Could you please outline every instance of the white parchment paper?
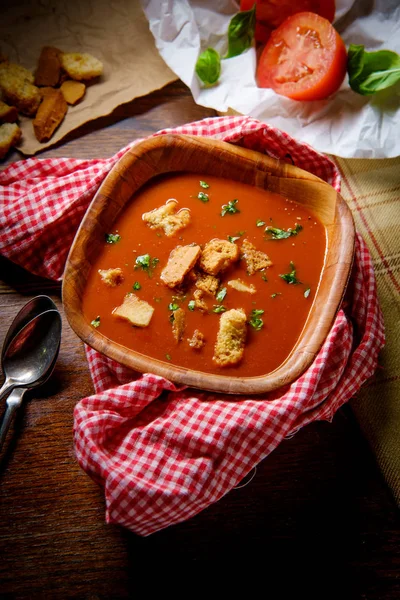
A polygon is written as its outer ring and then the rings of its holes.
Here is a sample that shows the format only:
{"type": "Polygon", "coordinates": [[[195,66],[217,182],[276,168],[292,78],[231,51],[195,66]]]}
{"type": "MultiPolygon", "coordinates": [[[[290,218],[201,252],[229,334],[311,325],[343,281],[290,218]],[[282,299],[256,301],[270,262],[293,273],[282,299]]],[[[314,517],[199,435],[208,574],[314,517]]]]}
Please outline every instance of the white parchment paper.
{"type": "MultiPolygon", "coordinates": [[[[346,78],[338,92],[326,100],[310,102],[299,102],[277,95],[272,90],[258,88],[255,79],[256,57],[255,48],[251,48],[239,56],[222,61],[222,74],[218,85],[206,89],[202,87],[195,73],[195,65],[200,52],[211,46],[224,55],[227,49],[227,31],[230,19],[238,10],[238,1],[231,0],[142,0],[142,5],[159,52],[172,71],[190,88],[197,104],[212,108],[222,113],[232,111],[251,116],[287,132],[298,140],[306,142],[319,151],[343,157],[374,158],[394,157],[400,155],[400,85],[391,88],[369,97],[358,95],[350,89],[346,78]]],[[[347,47],[352,43],[365,45],[366,50],[388,49],[400,53],[400,0],[336,0],[336,12],[334,24],[341,35],[347,47]]]]}

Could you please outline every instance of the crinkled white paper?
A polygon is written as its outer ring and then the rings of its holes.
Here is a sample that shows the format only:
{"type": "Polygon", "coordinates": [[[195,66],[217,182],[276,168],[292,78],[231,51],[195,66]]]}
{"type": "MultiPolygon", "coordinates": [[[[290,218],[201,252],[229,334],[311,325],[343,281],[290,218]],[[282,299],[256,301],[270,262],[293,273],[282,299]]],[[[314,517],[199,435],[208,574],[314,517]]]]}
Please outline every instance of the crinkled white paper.
{"type": "MultiPolygon", "coordinates": [[[[351,90],[346,79],[337,93],[325,101],[299,102],[275,94],[272,90],[258,88],[255,79],[256,55],[254,47],[249,49],[239,56],[222,61],[222,74],[218,84],[207,89],[202,88],[195,72],[195,64],[200,53],[208,47],[213,47],[223,55],[227,52],[227,31],[230,19],[238,10],[238,3],[233,0],[142,0],[142,5],[159,52],[169,67],[190,89],[197,104],[212,108],[222,113],[232,109],[242,114],[249,115],[287,132],[298,140],[309,144],[319,151],[347,158],[386,158],[400,155],[400,84],[369,97],[359,95],[351,90]]],[[[347,47],[352,43],[365,45],[366,50],[388,49],[400,53],[400,0],[336,0],[336,14],[334,23],[347,47]]]]}

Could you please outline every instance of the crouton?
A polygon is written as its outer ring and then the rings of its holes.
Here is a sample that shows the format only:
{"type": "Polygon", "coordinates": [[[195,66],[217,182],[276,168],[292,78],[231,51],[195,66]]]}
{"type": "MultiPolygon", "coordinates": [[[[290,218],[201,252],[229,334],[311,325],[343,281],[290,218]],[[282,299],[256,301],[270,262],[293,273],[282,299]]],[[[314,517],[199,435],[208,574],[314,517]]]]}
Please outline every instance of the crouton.
{"type": "Polygon", "coordinates": [[[86,91],[86,87],[84,83],[72,80],[66,80],[61,85],[60,89],[68,105],[74,105],[78,103],[84,96],[86,91]]]}
{"type": "Polygon", "coordinates": [[[100,76],[103,71],[103,66],[102,62],[90,54],[88,53],[68,53],[64,52],[60,54],[61,66],[71,79],[79,81],[85,81],[93,79],[100,76]]]}
{"type": "Polygon", "coordinates": [[[219,286],[219,279],[211,275],[200,273],[196,273],[195,285],[197,289],[202,290],[206,294],[214,297],[216,293],[219,286]]]}
{"type": "Polygon", "coordinates": [[[60,57],[61,52],[59,49],[49,46],[44,46],[41,51],[36,72],[35,73],[35,78],[34,82],[36,86],[47,86],[54,87],[58,85],[60,79],[61,67],[60,57]]]}
{"type": "Polygon", "coordinates": [[[18,113],[17,109],[13,106],[10,106],[4,102],[3,103],[0,99],[0,122],[5,123],[14,123],[17,121],[18,117],[18,113]]]}
{"type": "Polygon", "coordinates": [[[168,259],[167,265],[164,268],[161,273],[160,278],[168,287],[173,288],[182,283],[185,276],[195,265],[201,253],[201,246],[195,245],[179,246],[173,249],[168,259]]]}
{"type": "Polygon", "coordinates": [[[231,280],[227,282],[227,285],[238,291],[242,292],[246,292],[252,294],[256,293],[256,289],[254,285],[252,284],[246,284],[243,280],[239,279],[235,279],[237,280],[231,280]]]}
{"type": "Polygon", "coordinates": [[[158,230],[163,230],[167,237],[171,237],[177,232],[186,227],[191,221],[191,215],[189,210],[185,208],[178,211],[178,203],[175,199],[170,199],[162,206],[149,212],[144,213],[142,216],[143,221],[148,224],[151,229],[158,230]]]}
{"type": "Polygon", "coordinates": [[[41,96],[38,88],[32,84],[33,76],[27,69],[19,65],[5,61],[0,63],[0,87],[3,96],[3,100],[7,103],[15,106],[18,111],[27,116],[34,116],[41,101],[41,96]]]}
{"type": "Polygon", "coordinates": [[[151,320],[154,310],[152,306],[144,300],[140,300],[135,294],[128,294],[124,299],[122,304],[114,309],[111,313],[115,316],[128,321],[133,325],[139,327],[147,327],[151,320]]]}
{"type": "Polygon", "coordinates": [[[243,309],[232,309],[221,314],[217,338],[214,349],[213,361],[218,365],[223,367],[238,364],[242,358],[244,353],[246,333],[246,315],[243,309]]]}
{"type": "Polygon", "coordinates": [[[215,239],[205,244],[199,263],[202,270],[211,275],[216,275],[239,259],[239,248],[233,243],[226,240],[215,239]]]}
{"type": "Polygon", "coordinates": [[[40,142],[46,142],[51,138],[54,132],[63,120],[67,111],[68,106],[61,91],[54,89],[52,93],[46,93],[33,121],[33,127],[36,138],[40,142]]]}
{"type": "Polygon", "coordinates": [[[197,329],[196,328],[191,338],[187,338],[190,347],[196,349],[200,349],[205,345],[205,341],[204,334],[202,333],[197,329]]]}
{"type": "Polygon", "coordinates": [[[173,312],[172,329],[174,337],[177,343],[180,342],[183,337],[186,325],[186,321],[185,312],[182,308],[179,308],[173,312]]]}
{"type": "Polygon", "coordinates": [[[12,147],[16,146],[20,140],[22,134],[21,130],[17,124],[13,123],[7,123],[0,125],[0,159],[4,158],[10,149],[12,147]]]}
{"type": "Polygon", "coordinates": [[[253,275],[256,272],[272,265],[272,262],[269,258],[265,253],[258,250],[256,248],[252,243],[245,239],[242,244],[241,249],[242,257],[246,260],[247,271],[249,275],[253,275]]]}
{"type": "Polygon", "coordinates": [[[124,280],[122,269],[118,268],[112,268],[104,270],[99,269],[98,272],[102,280],[107,286],[111,287],[115,287],[121,284],[124,280]]]}
{"type": "Polygon", "coordinates": [[[193,295],[195,303],[195,307],[203,313],[208,311],[208,306],[205,300],[204,299],[204,291],[200,290],[195,290],[194,294],[193,295]]]}

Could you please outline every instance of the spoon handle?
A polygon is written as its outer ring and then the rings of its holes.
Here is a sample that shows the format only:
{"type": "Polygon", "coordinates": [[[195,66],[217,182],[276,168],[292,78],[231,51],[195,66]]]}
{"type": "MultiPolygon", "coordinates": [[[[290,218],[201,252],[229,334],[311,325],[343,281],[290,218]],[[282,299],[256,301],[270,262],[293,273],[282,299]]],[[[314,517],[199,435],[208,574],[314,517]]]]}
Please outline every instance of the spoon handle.
{"type": "Polygon", "coordinates": [[[12,389],[15,388],[15,381],[9,378],[6,378],[3,385],[0,390],[0,400],[3,398],[8,394],[9,394],[12,389]]]}
{"type": "Polygon", "coordinates": [[[24,393],[27,391],[27,388],[15,388],[11,393],[6,402],[6,410],[3,417],[0,428],[0,451],[1,451],[7,432],[15,414],[20,405],[21,405],[24,393]]]}

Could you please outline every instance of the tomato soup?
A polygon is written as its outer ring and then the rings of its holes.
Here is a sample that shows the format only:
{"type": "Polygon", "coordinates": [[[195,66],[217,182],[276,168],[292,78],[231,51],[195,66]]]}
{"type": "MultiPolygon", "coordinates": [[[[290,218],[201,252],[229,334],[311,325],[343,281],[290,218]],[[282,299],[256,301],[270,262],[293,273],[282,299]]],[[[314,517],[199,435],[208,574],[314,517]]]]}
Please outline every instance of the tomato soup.
{"type": "Polygon", "coordinates": [[[137,192],[114,224],[90,273],[83,298],[83,311],[88,322],[106,337],[141,354],[187,368],[209,373],[246,377],[264,375],[276,369],[288,356],[295,345],[304,326],[318,287],[326,249],[326,231],[320,221],[305,208],[288,198],[245,184],[212,176],[187,173],[175,173],[155,178],[137,192]],[[228,241],[238,247],[237,256],[212,275],[216,287],[208,293],[199,292],[197,278],[201,273],[202,255],[185,274],[183,280],[173,287],[165,284],[165,269],[177,247],[197,248],[202,253],[212,240],[228,241]],[[222,315],[233,309],[239,310],[246,315],[244,345],[241,358],[232,364],[222,365],[215,361],[215,347],[222,315]],[[117,313],[126,298],[133,298],[140,304],[150,306],[151,318],[147,324],[134,325],[117,313]],[[169,205],[171,198],[176,216],[183,218],[182,227],[172,233],[163,226],[163,218],[146,221],[143,216],[169,205]],[[250,269],[245,247],[251,247],[260,257],[268,256],[268,265],[250,269]],[[177,339],[174,323],[178,308],[183,321],[183,331],[177,339]],[[117,273],[117,277],[108,279],[100,274],[117,273]]]}

